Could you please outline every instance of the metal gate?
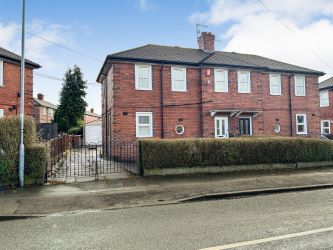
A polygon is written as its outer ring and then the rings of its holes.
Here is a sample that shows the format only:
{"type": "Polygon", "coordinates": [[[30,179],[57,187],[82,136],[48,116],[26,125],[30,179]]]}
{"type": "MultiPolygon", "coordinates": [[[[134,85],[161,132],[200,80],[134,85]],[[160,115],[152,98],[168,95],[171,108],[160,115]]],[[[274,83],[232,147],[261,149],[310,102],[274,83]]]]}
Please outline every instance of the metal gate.
{"type": "Polygon", "coordinates": [[[57,179],[65,179],[73,177],[81,177],[88,176],[93,177],[97,180],[100,176],[105,176],[116,173],[123,173],[127,172],[135,174],[138,174],[137,157],[137,143],[131,143],[115,142],[110,144],[107,151],[102,144],[89,144],[73,143],[73,140],[65,141],[67,140],[60,140],[51,144],[51,154],[50,161],[48,165],[48,180],[57,179]]]}

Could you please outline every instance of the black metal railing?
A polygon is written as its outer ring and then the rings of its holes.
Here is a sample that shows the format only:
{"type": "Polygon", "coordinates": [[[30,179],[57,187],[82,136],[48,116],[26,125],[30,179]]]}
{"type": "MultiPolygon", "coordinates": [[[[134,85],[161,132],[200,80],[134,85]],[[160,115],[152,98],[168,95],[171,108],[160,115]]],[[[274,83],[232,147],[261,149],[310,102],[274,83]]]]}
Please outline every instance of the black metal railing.
{"type": "Polygon", "coordinates": [[[51,143],[50,161],[48,165],[48,178],[62,178],[86,176],[94,176],[96,180],[101,176],[116,173],[120,173],[129,172],[134,174],[138,174],[137,157],[138,146],[136,142],[124,143],[126,142],[111,142],[108,147],[108,151],[102,144],[86,144],[75,142],[74,140],[60,139],[51,143]]]}

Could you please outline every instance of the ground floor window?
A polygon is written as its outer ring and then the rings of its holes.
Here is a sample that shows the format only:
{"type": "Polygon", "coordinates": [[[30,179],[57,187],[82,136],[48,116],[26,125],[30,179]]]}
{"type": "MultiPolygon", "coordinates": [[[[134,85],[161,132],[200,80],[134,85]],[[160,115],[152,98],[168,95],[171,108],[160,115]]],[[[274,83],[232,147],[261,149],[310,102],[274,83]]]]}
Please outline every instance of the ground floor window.
{"type": "Polygon", "coordinates": [[[136,115],[136,137],[152,137],[153,135],[153,129],[152,112],[137,112],[136,115]]]}
{"type": "Polygon", "coordinates": [[[322,120],[321,123],[321,134],[330,134],[330,121],[328,120],[322,120]]]}
{"type": "Polygon", "coordinates": [[[4,110],[2,109],[0,109],[0,118],[3,118],[4,116],[4,110]]]}
{"type": "Polygon", "coordinates": [[[307,121],[306,114],[296,114],[296,130],[297,134],[307,134],[307,121]]]}
{"type": "Polygon", "coordinates": [[[252,125],[251,118],[249,117],[243,117],[239,118],[239,131],[240,135],[252,135],[252,125]]]}

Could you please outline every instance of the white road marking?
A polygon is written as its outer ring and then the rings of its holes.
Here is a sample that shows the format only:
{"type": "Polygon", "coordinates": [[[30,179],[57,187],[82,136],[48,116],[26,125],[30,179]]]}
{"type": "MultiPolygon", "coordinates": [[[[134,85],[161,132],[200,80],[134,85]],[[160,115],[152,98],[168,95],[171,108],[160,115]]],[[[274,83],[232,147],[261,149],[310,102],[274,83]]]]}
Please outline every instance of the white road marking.
{"type": "Polygon", "coordinates": [[[331,227],[321,228],[319,229],[307,231],[296,233],[271,237],[260,239],[242,242],[235,243],[224,245],[213,247],[201,249],[202,250],[221,250],[228,249],[245,246],[253,245],[263,243],[280,240],[298,237],[314,234],[325,232],[333,231],[333,226],[331,227]]]}

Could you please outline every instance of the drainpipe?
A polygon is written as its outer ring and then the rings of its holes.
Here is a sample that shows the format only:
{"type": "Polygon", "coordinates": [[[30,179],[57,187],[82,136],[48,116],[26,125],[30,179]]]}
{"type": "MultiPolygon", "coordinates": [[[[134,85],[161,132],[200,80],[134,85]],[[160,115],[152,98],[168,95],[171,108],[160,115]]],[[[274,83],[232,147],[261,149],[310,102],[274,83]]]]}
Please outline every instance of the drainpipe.
{"type": "Polygon", "coordinates": [[[289,92],[289,108],[290,124],[290,135],[292,138],[293,134],[293,123],[292,108],[292,104],[291,89],[291,78],[292,76],[293,78],[294,74],[288,76],[289,92]]]}
{"type": "Polygon", "coordinates": [[[200,69],[200,84],[199,82],[200,86],[200,118],[199,116],[200,120],[200,131],[201,137],[204,137],[203,126],[203,89],[202,91],[203,85],[202,75],[203,71],[201,66],[200,69]]]}
{"type": "Polygon", "coordinates": [[[161,137],[163,140],[164,136],[164,100],[163,83],[163,75],[164,61],[161,65],[160,70],[160,104],[161,120],[161,137]]]}

